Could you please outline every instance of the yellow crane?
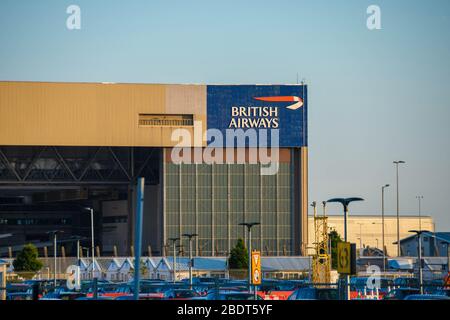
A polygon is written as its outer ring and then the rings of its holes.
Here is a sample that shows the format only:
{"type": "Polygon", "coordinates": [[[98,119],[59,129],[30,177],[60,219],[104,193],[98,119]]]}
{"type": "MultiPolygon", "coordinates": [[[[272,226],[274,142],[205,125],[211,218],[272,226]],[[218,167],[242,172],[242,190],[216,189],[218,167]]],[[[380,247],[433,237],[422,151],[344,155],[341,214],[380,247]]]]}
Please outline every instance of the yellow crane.
{"type": "Polygon", "coordinates": [[[328,218],[326,215],[326,202],[324,201],[322,202],[323,206],[323,216],[317,216],[316,207],[316,202],[314,201],[311,205],[314,210],[314,222],[315,240],[314,245],[315,251],[312,262],[313,263],[312,270],[313,271],[312,278],[313,283],[330,283],[330,268],[331,270],[330,259],[329,246],[328,223],[327,225],[328,218]]]}

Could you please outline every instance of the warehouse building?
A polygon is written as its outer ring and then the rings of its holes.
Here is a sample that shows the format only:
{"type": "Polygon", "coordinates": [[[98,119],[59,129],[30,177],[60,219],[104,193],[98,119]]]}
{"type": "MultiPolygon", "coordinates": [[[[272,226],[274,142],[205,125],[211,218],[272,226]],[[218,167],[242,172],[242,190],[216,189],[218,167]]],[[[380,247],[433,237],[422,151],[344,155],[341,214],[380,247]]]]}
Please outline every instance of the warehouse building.
{"type": "MultiPolygon", "coordinates": [[[[245,228],[238,223],[254,221],[262,223],[253,230],[252,245],[266,255],[301,255],[306,253],[307,240],[308,166],[307,131],[307,85],[191,85],[16,82],[0,82],[0,234],[12,234],[0,239],[0,255],[17,250],[25,243],[34,242],[40,249],[51,245],[47,232],[51,230],[65,231],[59,236],[68,256],[75,253],[72,236],[90,237],[90,220],[88,208],[94,208],[95,242],[102,254],[130,255],[133,238],[136,182],[138,177],[145,177],[145,196],[143,249],[155,255],[168,254],[170,239],[186,233],[197,233],[194,244],[195,255],[214,256],[228,254],[239,238],[246,239],[245,228]]],[[[179,247],[180,253],[187,252],[188,242],[184,240],[179,247]]],[[[89,247],[89,239],[84,239],[81,246],[89,247]]]]}
{"type": "MultiPolygon", "coordinates": [[[[383,238],[382,227],[382,219],[381,214],[375,215],[366,215],[352,214],[348,216],[348,241],[356,244],[357,249],[367,247],[382,249],[383,238]]],[[[433,217],[425,215],[421,216],[413,215],[406,215],[402,214],[399,218],[400,239],[406,238],[412,235],[409,230],[427,230],[433,232],[435,228],[433,217]]],[[[386,214],[384,220],[384,239],[386,254],[391,257],[397,256],[397,246],[395,243],[397,240],[397,215],[386,214]]],[[[343,215],[328,215],[328,226],[330,230],[335,230],[343,239],[344,229],[344,219],[343,215]]],[[[311,248],[314,241],[314,219],[311,215],[309,218],[309,243],[311,248]]],[[[406,250],[403,255],[407,254],[406,250]]]]}

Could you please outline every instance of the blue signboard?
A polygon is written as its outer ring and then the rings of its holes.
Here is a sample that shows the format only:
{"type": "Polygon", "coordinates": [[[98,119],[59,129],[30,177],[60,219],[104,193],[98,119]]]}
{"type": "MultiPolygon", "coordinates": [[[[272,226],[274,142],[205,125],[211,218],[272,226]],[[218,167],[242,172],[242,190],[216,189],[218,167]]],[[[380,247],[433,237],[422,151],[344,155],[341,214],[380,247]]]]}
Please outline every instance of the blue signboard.
{"type": "MultiPolygon", "coordinates": [[[[245,131],[255,130],[258,135],[261,130],[265,130],[269,138],[267,145],[272,145],[270,138],[272,130],[277,130],[280,147],[298,147],[307,146],[307,85],[207,85],[207,129],[219,129],[224,137],[231,130],[245,131]]],[[[247,142],[245,146],[257,146],[255,145],[247,142]]]]}

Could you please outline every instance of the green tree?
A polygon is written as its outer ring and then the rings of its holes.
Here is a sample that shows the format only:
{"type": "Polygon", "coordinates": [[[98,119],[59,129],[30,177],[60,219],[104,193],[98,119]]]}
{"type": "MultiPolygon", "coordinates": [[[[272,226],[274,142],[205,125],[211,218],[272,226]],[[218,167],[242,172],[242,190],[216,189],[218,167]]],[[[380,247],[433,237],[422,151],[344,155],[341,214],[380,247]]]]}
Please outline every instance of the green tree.
{"type": "MultiPolygon", "coordinates": [[[[140,275],[141,277],[145,277],[148,276],[148,271],[149,271],[147,266],[143,260],[141,260],[140,263],[140,268],[139,266],[140,271],[140,275]]],[[[130,271],[130,275],[134,276],[135,271],[133,270],[135,269],[131,269],[130,271]]]]}
{"type": "Polygon", "coordinates": [[[42,268],[43,264],[42,262],[38,260],[38,251],[36,247],[32,244],[26,244],[23,248],[17,255],[15,260],[13,261],[14,271],[19,272],[37,272],[42,268]]]}
{"type": "Polygon", "coordinates": [[[332,269],[337,269],[337,245],[339,242],[343,242],[343,240],[339,234],[336,230],[332,230],[329,234],[329,238],[331,243],[331,253],[332,269]]]}
{"type": "Polygon", "coordinates": [[[238,239],[238,240],[235,247],[231,250],[230,256],[228,261],[230,270],[231,269],[244,269],[248,268],[248,252],[246,248],[242,239],[238,239]]]}

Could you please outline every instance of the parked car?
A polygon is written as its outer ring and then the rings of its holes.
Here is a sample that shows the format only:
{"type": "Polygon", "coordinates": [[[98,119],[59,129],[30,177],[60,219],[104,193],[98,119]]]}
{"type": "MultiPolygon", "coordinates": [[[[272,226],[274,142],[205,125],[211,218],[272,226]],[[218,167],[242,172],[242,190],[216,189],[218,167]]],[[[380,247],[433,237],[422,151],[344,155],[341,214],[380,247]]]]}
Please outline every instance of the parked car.
{"type": "Polygon", "coordinates": [[[28,284],[22,283],[10,283],[6,285],[6,299],[9,300],[31,300],[32,298],[32,286],[28,284]]]}
{"type": "Polygon", "coordinates": [[[396,288],[387,293],[384,297],[384,300],[404,300],[405,297],[409,295],[415,294],[419,294],[420,292],[420,290],[416,288],[396,288]]]}
{"type": "Polygon", "coordinates": [[[60,291],[58,292],[52,292],[47,294],[43,296],[40,300],[78,300],[78,298],[86,297],[86,293],[72,291],[68,291],[64,292],[65,291],[60,291]]]}
{"type": "Polygon", "coordinates": [[[406,296],[404,300],[450,300],[450,297],[444,296],[445,295],[429,294],[422,294],[424,295],[418,294],[412,294],[414,295],[410,295],[406,296]]]}
{"type": "Polygon", "coordinates": [[[398,287],[403,288],[419,288],[419,282],[417,278],[405,277],[401,277],[394,279],[394,286],[398,288],[398,287]]]}
{"type": "Polygon", "coordinates": [[[32,300],[32,291],[31,289],[25,292],[19,292],[7,293],[6,298],[6,300],[32,300]]]}
{"type": "Polygon", "coordinates": [[[288,281],[272,280],[265,280],[259,287],[258,293],[263,299],[270,300],[287,300],[290,295],[299,287],[305,285],[304,281],[292,282],[288,281]]]}
{"type": "MultiPolygon", "coordinates": [[[[153,294],[139,294],[139,300],[161,300],[162,298],[153,294]]],[[[125,300],[134,300],[134,295],[125,295],[117,297],[113,300],[120,300],[118,301],[125,300]]]]}
{"type": "MultiPolygon", "coordinates": [[[[371,296],[372,294],[376,294],[377,290],[370,288],[370,277],[352,277],[350,283],[350,297],[352,300],[357,299],[364,299],[368,296],[371,296]]],[[[383,298],[385,294],[389,291],[394,287],[394,283],[392,279],[385,278],[381,278],[379,281],[378,294],[380,298],[383,298]]],[[[375,286],[375,283],[371,284],[375,286]]]]}
{"type": "Polygon", "coordinates": [[[114,298],[105,296],[98,296],[97,298],[91,297],[81,297],[74,300],[93,300],[91,301],[96,300],[94,301],[101,300],[114,300],[114,298]]]}
{"type": "Polygon", "coordinates": [[[435,280],[424,281],[424,289],[425,293],[430,294],[437,294],[439,295],[438,291],[441,291],[444,286],[444,283],[442,279],[433,279],[435,280]]]}
{"type": "MultiPolygon", "coordinates": [[[[217,292],[212,292],[208,293],[205,297],[200,297],[192,299],[194,300],[255,300],[255,295],[253,293],[238,291],[219,291],[217,292]]],[[[258,295],[257,295],[256,300],[264,300],[258,295]]]]}
{"type": "Polygon", "coordinates": [[[448,289],[441,289],[436,291],[436,294],[439,295],[450,297],[450,289],[446,288],[448,289]]]}
{"type": "Polygon", "coordinates": [[[196,297],[200,296],[199,295],[196,291],[188,289],[169,289],[164,292],[164,294],[163,298],[166,299],[186,300],[196,297]]]}
{"type": "Polygon", "coordinates": [[[300,288],[294,291],[288,298],[288,300],[339,300],[339,296],[337,288],[324,288],[306,287],[304,288],[300,288]]]}

